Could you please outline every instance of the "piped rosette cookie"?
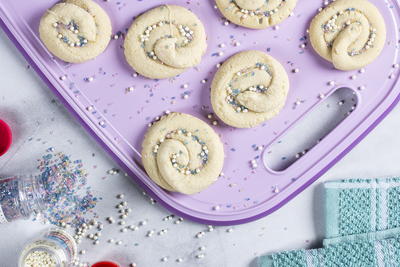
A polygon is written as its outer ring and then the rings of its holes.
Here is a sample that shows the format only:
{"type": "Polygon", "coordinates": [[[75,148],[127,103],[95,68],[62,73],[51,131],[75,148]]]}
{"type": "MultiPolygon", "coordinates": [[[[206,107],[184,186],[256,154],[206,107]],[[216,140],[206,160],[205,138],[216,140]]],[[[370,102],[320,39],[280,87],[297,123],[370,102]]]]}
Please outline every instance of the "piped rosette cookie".
{"type": "Polygon", "coordinates": [[[263,29],[279,23],[288,17],[292,12],[296,5],[297,0],[221,0],[216,0],[216,4],[221,12],[227,19],[236,24],[244,27],[256,29],[263,29]]]}
{"type": "Polygon", "coordinates": [[[325,59],[333,63],[335,68],[341,70],[352,70],[364,67],[369,64],[377,58],[381,52],[384,46],[386,38],[386,29],[384,19],[377,8],[371,3],[365,0],[337,0],[324,9],[312,20],[309,31],[311,43],[316,52],[325,59]]]}
{"type": "Polygon", "coordinates": [[[223,63],[217,72],[213,80],[211,87],[211,101],[214,111],[219,118],[227,124],[234,127],[243,128],[250,128],[272,118],[278,114],[285,104],[289,88],[289,80],[286,71],[279,62],[272,57],[263,52],[255,50],[250,50],[236,54],[223,63]]]}
{"type": "Polygon", "coordinates": [[[57,57],[69,63],[79,63],[87,61],[96,57],[104,51],[109,43],[111,38],[111,33],[112,29],[110,19],[103,9],[97,4],[90,0],[66,0],[55,5],[48,10],[46,12],[41,19],[39,29],[40,38],[49,51],[57,57]]]}
{"type": "Polygon", "coordinates": [[[135,71],[146,77],[156,79],[162,79],[176,76],[186,70],[199,64],[207,48],[205,28],[202,23],[195,14],[183,7],[171,5],[164,5],[155,8],[141,15],[135,19],[127,34],[124,45],[126,59],[135,71]]]}
{"type": "Polygon", "coordinates": [[[142,146],[142,162],[147,173],[153,181],[166,190],[179,192],[185,194],[193,194],[202,191],[216,181],[222,170],[224,159],[224,153],[223,146],[218,136],[211,127],[204,122],[190,115],[179,113],[171,113],[153,124],[149,129],[145,136],[142,146]]]}

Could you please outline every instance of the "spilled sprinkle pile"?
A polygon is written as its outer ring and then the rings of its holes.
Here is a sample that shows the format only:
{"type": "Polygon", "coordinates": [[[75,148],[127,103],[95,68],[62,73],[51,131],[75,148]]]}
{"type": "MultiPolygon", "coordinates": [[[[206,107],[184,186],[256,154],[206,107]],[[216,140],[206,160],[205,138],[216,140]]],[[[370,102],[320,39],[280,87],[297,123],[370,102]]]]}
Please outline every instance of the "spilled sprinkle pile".
{"type": "Polygon", "coordinates": [[[43,182],[47,194],[45,198],[46,210],[42,213],[43,220],[58,225],[69,225],[75,228],[88,220],[84,218],[84,215],[93,209],[101,198],[94,196],[90,186],[86,186],[87,180],[87,172],[83,169],[82,160],[72,160],[69,156],[59,152],[54,152],[54,148],[48,148],[47,153],[38,162],[39,177],[43,182]]]}

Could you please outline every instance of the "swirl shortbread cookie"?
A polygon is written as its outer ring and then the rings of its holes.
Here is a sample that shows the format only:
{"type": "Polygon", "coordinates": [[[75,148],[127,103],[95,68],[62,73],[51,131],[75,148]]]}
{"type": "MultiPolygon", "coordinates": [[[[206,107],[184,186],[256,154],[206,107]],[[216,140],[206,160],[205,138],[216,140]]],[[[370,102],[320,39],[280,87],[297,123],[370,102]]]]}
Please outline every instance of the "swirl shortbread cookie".
{"type": "Polygon", "coordinates": [[[103,52],[106,48],[111,38],[111,33],[112,29],[110,19],[103,9],[97,4],[90,0],[67,0],[55,5],[46,12],[41,19],[39,29],[40,37],[42,41],[51,53],[57,57],[67,62],[74,63],[80,63],[94,58],[103,52]]]}
{"type": "Polygon", "coordinates": [[[214,111],[219,118],[227,124],[239,128],[248,128],[253,127],[277,115],[285,104],[289,88],[289,80],[286,72],[280,63],[270,56],[260,51],[253,50],[238,53],[227,60],[218,70],[213,80],[211,87],[211,101],[214,111]]]}
{"type": "Polygon", "coordinates": [[[268,0],[270,1],[262,0],[216,0],[216,4],[223,15],[229,20],[236,24],[246,27],[256,29],[263,29],[279,23],[288,17],[296,6],[296,0],[268,0]]]}
{"type": "Polygon", "coordinates": [[[125,51],[125,56],[129,64],[140,74],[148,78],[161,79],[175,76],[183,72],[188,68],[195,66],[200,63],[207,47],[205,30],[203,25],[196,15],[185,8],[178,6],[168,5],[164,5],[155,8],[147,12],[136,18],[128,31],[124,45],[125,51]]]}
{"type": "Polygon", "coordinates": [[[185,194],[193,194],[203,190],[216,181],[222,170],[224,158],[224,153],[223,146],[218,136],[211,127],[204,122],[190,115],[178,113],[172,113],[163,117],[150,128],[146,134],[142,147],[142,161],[145,169],[150,178],[160,186],[169,191],[176,191],[185,194]]]}
{"type": "Polygon", "coordinates": [[[386,29],[384,19],[377,8],[372,4],[365,0],[337,0],[324,9],[312,20],[309,31],[311,43],[316,52],[325,59],[332,62],[335,67],[340,70],[352,70],[360,68],[372,62],[381,52],[384,46],[386,37],[386,29]]]}

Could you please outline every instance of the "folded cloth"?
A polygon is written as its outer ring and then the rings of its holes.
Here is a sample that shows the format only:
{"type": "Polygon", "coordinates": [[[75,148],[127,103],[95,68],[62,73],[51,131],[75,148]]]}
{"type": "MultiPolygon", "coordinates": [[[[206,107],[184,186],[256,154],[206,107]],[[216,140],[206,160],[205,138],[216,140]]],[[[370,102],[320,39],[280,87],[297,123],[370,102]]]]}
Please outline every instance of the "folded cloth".
{"type": "Polygon", "coordinates": [[[384,179],[355,179],[334,181],[325,183],[325,218],[327,239],[323,241],[324,247],[319,249],[303,250],[296,250],[271,254],[259,257],[258,262],[259,267],[331,267],[382,267],[400,267],[400,178],[386,178],[384,179]]]}
{"type": "Polygon", "coordinates": [[[340,242],[331,244],[319,249],[301,250],[296,250],[266,255],[258,258],[258,266],[261,267],[396,267],[400,266],[400,238],[394,238],[380,239],[370,240],[361,238],[360,240],[356,241],[340,242]]]}
{"type": "Polygon", "coordinates": [[[325,214],[326,236],[328,238],[357,234],[379,231],[400,227],[400,178],[385,178],[383,179],[355,179],[335,181],[325,183],[325,214]]]}

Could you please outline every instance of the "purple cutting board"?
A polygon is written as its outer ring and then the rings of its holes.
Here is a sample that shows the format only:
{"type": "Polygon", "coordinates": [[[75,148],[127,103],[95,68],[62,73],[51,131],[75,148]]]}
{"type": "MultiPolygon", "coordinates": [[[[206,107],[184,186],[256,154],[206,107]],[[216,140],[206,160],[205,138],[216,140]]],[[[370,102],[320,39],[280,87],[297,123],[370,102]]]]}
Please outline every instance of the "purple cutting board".
{"type": "MultiPolygon", "coordinates": [[[[243,223],[260,218],[278,209],[316,180],[343,156],[383,119],[399,100],[398,69],[392,68],[393,64],[399,62],[399,26],[400,11],[398,2],[390,0],[373,0],[385,18],[388,32],[386,45],[381,55],[361,73],[357,71],[344,72],[333,69],[331,64],[318,57],[309,45],[301,50],[300,45],[306,42],[305,33],[310,21],[322,4],[322,0],[299,1],[293,16],[281,23],[277,29],[249,30],[232,24],[225,26],[221,14],[214,7],[214,2],[203,0],[194,1],[170,0],[168,4],[179,4],[192,10],[204,22],[208,37],[208,50],[200,65],[173,79],[158,81],[133,76],[134,72],[125,61],[122,48],[123,38],[112,40],[106,51],[94,60],[86,63],[70,65],[53,58],[38,39],[38,25],[41,15],[57,1],[51,0],[19,0],[0,2],[0,16],[4,30],[47,84],[96,139],[149,194],[174,213],[199,222],[218,225],[227,225],[243,223]],[[277,117],[254,129],[235,129],[222,124],[212,127],[220,134],[225,146],[226,158],[224,168],[225,175],[205,191],[189,196],[164,191],[152,182],[141,167],[140,158],[141,142],[149,122],[167,110],[190,113],[209,122],[206,115],[211,112],[209,89],[217,64],[235,53],[248,49],[258,49],[267,52],[281,62],[289,74],[291,86],[286,106],[277,117]],[[356,110],[341,123],[315,147],[284,171],[274,172],[263,164],[266,151],[254,151],[253,144],[267,146],[277,139],[322,100],[317,97],[321,93],[328,95],[336,88],[326,85],[329,80],[336,80],[336,87],[344,86],[354,89],[359,101],[356,110]],[[254,158],[258,163],[258,168],[252,170],[248,162],[254,158]],[[186,100],[181,97],[187,90],[190,97],[186,100]],[[126,88],[132,86],[136,89],[132,92],[126,92],[126,88]],[[190,86],[186,89],[180,88],[185,82],[190,86]],[[94,77],[92,83],[84,80],[89,77],[94,77]],[[298,100],[304,101],[301,105],[293,105],[298,100]],[[360,86],[366,86],[363,91],[356,90],[360,86]],[[290,72],[298,67],[299,73],[290,72]],[[225,48],[218,47],[222,43],[226,44],[225,48]],[[350,79],[350,75],[356,75],[356,79],[350,79]],[[215,55],[222,50],[223,56],[215,55]],[[88,111],[88,106],[93,106],[93,110],[88,111]],[[237,40],[241,46],[233,45],[237,40]],[[207,83],[201,83],[202,79],[207,79],[207,83]],[[219,205],[218,211],[212,208],[219,205]],[[59,79],[65,75],[66,80],[59,79]]],[[[132,22],[132,18],[164,1],[142,1],[126,0],[105,2],[97,0],[112,19],[114,32],[125,32],[132,22]]]]}

